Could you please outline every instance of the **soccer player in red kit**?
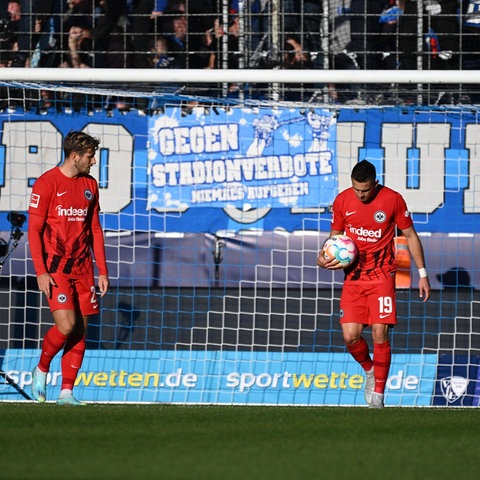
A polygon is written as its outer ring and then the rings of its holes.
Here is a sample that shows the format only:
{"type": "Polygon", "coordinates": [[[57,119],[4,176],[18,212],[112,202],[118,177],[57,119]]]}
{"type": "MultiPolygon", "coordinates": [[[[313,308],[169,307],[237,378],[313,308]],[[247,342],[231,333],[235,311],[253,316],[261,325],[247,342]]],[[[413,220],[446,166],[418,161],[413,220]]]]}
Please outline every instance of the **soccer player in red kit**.
{"type": "Polygon", "coordinates": [[[46,401],[46,383],[51,361],[63,349],[61,365],[62,375],[61,391],[57,403],[67,405],[83,405],[71,394],[79,370],[82,364],[86,346],[85,339],[89,316],[98,313],[99,305],[96,295],[92,251],[98,271],[98,285],[101,297],[107,292],[109,285],[103,234],[99,218],[99,191],[97,181],[89,174],[91,166],[95,164],[95,153],[99,145],[98,140],[83,132],[73,131],[66,135],[63,145],[65,162],[41,175],[33,185],[29,208],[28,238],[39,289],[46,295],[53,318],[54,324],[44,336],[39,364],[32,371],[32,397],[40,402],[46,401]]]}
{"type": "MultiPolygon", "coordinates": [[[[426,269],[422,244],[415,229],[405,201],[399,193],[378,183],[375,166],[365,159],[354,166],[351,173],[352,186],[339,194],[334,201],[333,206],[330,235],[345,234],[354,240],[358,248],[357,260],[349,267],[345,267],[345,276],[340,303],[340,322],[345,343],[348,351],[366,372],[365,399],[369,406],[379,408],[384,407],[384,392],[390,368],[391,358],[391,351],[389,339],[389,329],[396,324],[395,272],[396,267],[394,238],[397,228],[403,232],[411,255],[419,272],[419,295],[426,302],[430,295],[430,285],[426,269]],[[367,343],[362,335],[364,327],[371,327],[373,344],[373,361],[367,343]]],[[[321,268],[334,269],[342,268],[337,260],[326,260],[321,251],[316,262],[321,268]]]]}

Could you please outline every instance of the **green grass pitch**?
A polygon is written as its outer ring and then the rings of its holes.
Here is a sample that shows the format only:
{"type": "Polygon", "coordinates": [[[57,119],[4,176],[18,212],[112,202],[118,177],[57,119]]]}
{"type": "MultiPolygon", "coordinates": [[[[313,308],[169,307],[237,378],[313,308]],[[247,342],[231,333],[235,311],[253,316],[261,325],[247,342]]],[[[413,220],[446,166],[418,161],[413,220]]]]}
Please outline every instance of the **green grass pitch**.
{"type": "Polygon", "coordinates": [[[245,480],[368,479],[409,480],[480,479],[480,410],[475,408],[387,408],[380,410],[357,407],[182,406],[158,404],[135,405],[129,404],[89,404],[83,407],[63,407],[52,404],[0,402],[0,479],[99,480],[120,479],[245,480]]]}

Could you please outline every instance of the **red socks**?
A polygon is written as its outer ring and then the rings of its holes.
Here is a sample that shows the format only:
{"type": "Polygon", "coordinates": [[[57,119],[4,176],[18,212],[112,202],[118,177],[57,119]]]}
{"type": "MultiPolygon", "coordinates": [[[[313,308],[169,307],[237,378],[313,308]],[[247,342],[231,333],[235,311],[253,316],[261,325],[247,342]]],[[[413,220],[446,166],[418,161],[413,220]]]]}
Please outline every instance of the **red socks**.
{"type": "Polygon", "coordinates": [[[62,334],[54,324],[47,332],[44,338],[42,346],[42,350],[38,366],[41,371],[45,373],[49,373],[50,365],[52,360],[60,350],[64,350],[61,363],[62,375],[62,389],[67,389],[72,390],[79,370],[82,364],[84,355],[86,349],[85,336],[72,335],[68,337],[62,334]]]}
{"type": "Polygon", "coordinates": [[[390,342],[389,341],[379,344],[374,344],[374,366],[375,388],[374,392],[383,394],[384,392],[390,368],[391,360],[391,349],[390,342]]]}
{"type": "Polygon", "coordinates": [[[68,339],[64,349],[61,363],[62,373],[62,390],[66,389],[73,390],[74,384],[79,370],[82,364],[86,348],[85,336],[75,336],[71,335],[68,339]]]}
{"type": "Polygon", "coordinates": [[[363,337],[360,337],[359,340],[352,344],[346,344],[347,349],[352,356],[362,367],[365,371],[369,371],[373,367],[373,363],[369,353],[369,348],[367,343],[363,337]]]}
{"type": "Polygon", "coordinates": [[[347,349],[352,356],[362,367],[365,371],[369,371],[374,366],[375,388],[374,392],[383,394],[384,392],[389,373],[391,361],[391,349],[389,341],[379,344],[375,343],[373,350],[373,363],[370,356],[368,344],[362,336],[358,341],[349,345],[347,343],[347,349]]]}
{"type": "Polygon", "coordinates": [[[64,335],[59,331],[54,324],[47,332],[44,338],[42,346],[42,350],[38,366],[41,371],[45,373],[49,372],[50,365],[52,360],[59,351],[63,348],[68,337],[64,335]]]}

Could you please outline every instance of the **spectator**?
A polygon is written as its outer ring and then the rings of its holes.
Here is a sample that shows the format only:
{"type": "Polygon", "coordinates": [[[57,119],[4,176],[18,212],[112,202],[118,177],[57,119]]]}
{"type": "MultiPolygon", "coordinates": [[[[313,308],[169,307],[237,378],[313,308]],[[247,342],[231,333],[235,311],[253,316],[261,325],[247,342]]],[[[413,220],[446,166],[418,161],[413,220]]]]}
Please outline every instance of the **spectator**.
{"type": "Polygon", "coordinates": [[[168,2],[167,1],[168,7],[166,11],[168,13],[177,11],[186,12],[186,0],[170,0],[168,2]]]}
{"type": "Polygon", "coordinates": [[[227,43],[226,53],[226,57],[223,49],[225,38],[225,32],[219,20],[216,21],[212,32],[207,32],[207,37],[211,40],[206,40],[210,45],[211,52],[208,68],[220,68],[236,69],[240,67],[239,62],[239,36],[240,32],[239,25],[239,18],[237,12],[230,12],[229,20],[226,39],[227,43]]]}
{"type": "Polygon", "coordinates": [[[427,60],[427,68],[444,70],[459,69],[460,65],[460,57],[459,52],[460,48],[459,35],[458,4],[458,0],[442,0],[438,1],[425,1],[425,8],[427,14],[426,20],[428,23],[424,29],[427,51],[428,55],[427,60]]]}
{"type": "Polygon", "coordinates": [[[81,24],[90,26],[90,28],[92,27],[93,17],[93,7],[95,2],[92,2],[92,0],[68,0],[68,8],[66,12],[62,23],[63,29],[63,33],[65,33],[67,37],[65,44],[69,43],[68,42],[68,37],[69,31],[71,26],[81,24]]]}
{"type": "Polygon", "coordinates": [[[149,67],[149,46],[151,42],[151,38],[159,33],[154,28],[155,22],[151,19],[161,15],[168,5],[168,1],[158,2],[154,0],[136,0],[133,5],[132,11],[130,16],[132,45],[135,55],[133,61],[133,68],[145,68],[149,67]],[[156,3],[163,3],[164,5],[160,7],[156,3]],[[161,12],[155,9],[162,8],[161,12]]]}
{"type": "Polygon", "coordinates": [[[375,49],[378,53],[378,67],[384,69],[398,69],[400,65],[399,48],[399,17],[403,14],[405,7],[405,0],[390,0],[386,5],[379,18],[379,34],[377,43],[375,49]]]}
{"type": "Polygon", "coordinates": [[[187,8],[188,34],[188,49],[192,54],[189,58],[189,63],[188,68],[208,68],[209,66],[213,42],[213,37],[224,34],[221,17],[221,12],[216,8],[218,3],[211,1],[204,1],[202,2],[190,2],[186,4],[187,8]]]}
{"type": "MultiPolygon", "coordinates": [[[[80,23],[70,27],[68,38],[68,50],[65,55],[64,59],[59,65],[59,67],[66,68],[91,68],[95,65],[93,45],[90,25],[80,23]]],[[[92,112],[95,107],[95,102],[99,102],[97,106],[101,104],[98,96],[75,93],[71,94],[65,93],[55,100],[58,107],[63,104],[67,112],[75,111],[77,112],[84,108],[92,112]]],[[[47,104],[47,98],[43,101],[47,104]]]]}
{"type": "MultiPolygon", "coordinates": [[[[455,70],[460,68],[460,49],[459,32],[460,24],[458,20],[458,4],[457,0],[452,0],[430,1],[428,0],[423,3],[427,14],[424,18],[425,57],[423,63],[424,68],[435,70],[455,70]]],[[[434,104],[449,104],[460,101],[459,95],[454,93],[455,85],[443,84],[445,85],[434,85],[430,86],[430,97],[427,102],[434,104]]],[[[462,102],[467,98],[462,97],[462,102]]]]}
{"type": "MultiPolygon", "coordinates": [[[[349,17],[351,0],[332,0],[331,5],[331,10],[329,13],[329,31],[324,34],[328,36],[329,41],[328,50],[328,55],[326,63],[329,69],[345,69],[346,65],[353,69],[351,59],[347,58],[344,53],[350,41],[350,24],[349,17]]],[[[341,85],[328,84],[330,102],[335,103],[341,103],[345,101],[345,94],[341,85]]]]}
{"type": "Polygon", "coordinates": [[[165,36],[167,43],[167,47],[168,55],[173,59],[171,64],[173,68],[189,68],[188,56],[189,56],[187,35],[188,29],[187,17],[183,11],[169,11],[168,14],[167,32],[165,36]]]}
{"type": "MultiPolygon", "coordinates": [[[[236,11],[231,11],[229,17],[226,51],[223,50],[225,39],[225,32],[219,20],[215,21],[215,26],[212,33],[207,34],[207,39],[210,34],[212,39],[210,46],[211,52],[208,68],[226,69],[233,69],[244,68],[240,63],[241,53],[239,50],[239,38],[240,34],[239,17],[236,11]]],[[[237,83],[231,83],[228,87],[229,94],[235,94],[239,91],[239,87],[237,83]]]]}
{"type": "Polygon", "coordinates": [[[6,15],[1,17],[0,18],[0,67],[11,67],[18,54],[19,49],[18,44],[18,38],[19,26],[22,16],[21,3],[18,1],[9,1],[6,8],[6,15]]]}
{"type": "MultiPolygon", "coordinates": [[[[399,68],[405,70],[422,68],[423,69],[456,69],[460,66],[459,49],[458,26],[456,14],[458,2],[450,0],[417,2],[412,0],[406,0],[404,12],[399,18],[399,39],[400,61],[399,68]],[[422,49],[418,49],[419,26],[418,22],[420,12],[423,18],[421,29],[424,40],[422,49]],[[424,13],[417,9],[424,7],[424,13]]],[[[440,90],[435,86],[430,87],[430,98],[425,97],[428,103],[450,103],[454,101],[449,87],[444,85],[440,90]]],[[[417,103],[416,85],[406,85],[401,95],[404,103],[417,103]]]]}
{"type": "Polygon", "coordinates": [[[220,12],[216,10],[215,2],[208,0],[204,0],[201,2],[193,2],[191,1],[186,4],[186,10],[188,17],[190,40],[191,43],[200,50],[204,43],[204,34],[210,29],[214,27],[215,20],[219,18],[220,12]]]}
{"type": "MultiPolygon", "coordinates": [[[[294,36],[287,36],[284,47],[283,58],[283,68],[288,69],[308,69],[313,68],[309,52],[305,52],[298,38],[294,36]]],[[[284,99],[288,101],[308,101],[311,96],[311,86],[302,83],[290,85],[285,91],[284,99]]]]}
{"type": "Polygon", "coordinates": [[[323,2],[318,0],[284,0],[284,34],[286,39],[296,37],[309,56],[312,68],[324,69],[324,49],[322,43],[323,2]]]}
{"type": "Polygon", "coordinates": [[[284,60],[283,64],[285,68],[297,68],[306,69],[311,68],[311,62],[309,52],[304,51],[304,49],[299,41],[295,36],[291,35],[286,37],[284,48],[284,60]]]}
{"type": "Polygon", "coordinates": [[[480,70],[480,14],[478,1],[468,0],[464,0],[460,2],[461,4],[461,21],[462,43],[462,68],[466,70],[480,70]]]}
{"type": "Polygon", "coordinates": [[[91,30],[93,18],[92,0],[37,0],[35,4],[34,17],[34,45],[35,49],[30,66],[35,67],[54,67],[65,61],[64,56],[69,51],[70,33],[70,27],[81,25],[91,30]]]}
{"type": "MultiPolygon", "coordinates": [[[[375,0],[371,0],[367,2],[363,0],[352,0],[348,16],[348,20],[350,24],[350,38],[342,52],[338,54],[335,60],[336,68],[351,70],[361,70],[378,68],[375,42],[378,41],[378,35],[379,31],[378,18],[383,9],[383,1],[375,0]]],[[[366,86],[355,84],[345,84],[346,90],[343,94],[342,102],[350,104],[366,104],[366,86]]]]}
{"type": "Polygon", "coordinates": [[[168,10],[169,2],[168,0],[154,0],[153,10],[152,8],[151,14],[153,18],[163,15],[163,13],[167,11],[168,10]]]}
{"type": "Polygon", "coordinates": [[[68,39],[68,52],[64,61],[60,65],[61,67],[70,68],[90,68],[94,66],[94,56],[90,25],[82,24],[78,24],[78,25],[70,27],[68,39]]]}
{"type": "MultiPolygon", "coordinates": [[[[188,14],[185,8],[185,2],[176,1],[169,4],[180,9],[178,10],[170,10],[164,15],[166,28],[165,38],[167,39],[168,55],[173,58],[172,68],[206,68],[209,66],[210,54],[209,43],[211,39],[207,33],[208,28],[200,33],[197,31],[191,32],[190,27],[189,18],[194,18],[199,15],[188,14]]],[[[198,29],[200,24],[205,25],[197,19],[194,23],[198,29]]],[[[212,27],[214,27],[214,21],[212,21],[212,27]]],[[[206,17],[202,17],[203,21],[206,17]]]]}
{"type": "Polygon", "coordinates": [[[346,44],[345,53],[350,59],[355,69],[374,69],[378,68],[376,44],[378,40],[379,28],[378,18],[384,8],[384,0],[351,0],[350,16],[350,41],[346,44]]]}
{"type": "Polygon", "coordinates": [[[33,0],[18,0],[14,1],[8,0],[0,0],[0,37],[4,38],[10,36],[16,38],[12,46],[0,40],[0,50],[4,50],[0,54],[2,63],[8,56],[10,66],[15,67],[25,67],[29,59],[32,46],[32,37],[33,27],[31,21],[32,4],[33,0]],[[9,50],[8,54],[5,50],[9,50]]]}
{"type": "Polygon", "coordinates": [[[418,33],[418,6],[416,1],[410,0],[406,0],[403,13],[399,18],[399,41],[400,61],[399,68],[404,70],[417,69],[419,61],[417,41],[418,33]]]}
{"type": "Polygon", "coordinates": [[[150,59],[150,67],[158,69],[165,68],[171,68],[172,63],[174,59],[168,56],[168,46],[167,39],[163,36],[157,36],[154,40],[152,45],[150,59]]]}
{"type": "Polygon", "coordinates": [[[115,26],[119,26],[126,17],[126,0],[99,0],[97,7],[94,13],[92,36],[96,43],[96,49],[99,50],[107,45],[110,33],[114,30],[115,26]]]}
{"type": "MultiPolygon", "coordinates": [[[[250,53],[249,64],[250,68],[261,68],[262,63],[268,62],[265,54],[270,54],[271,47],[268,43],[268,38],[270,34],[270,10],[271,6],[269,1],[261,0],[252,0],[249,13],[250,19],[250,34],[247,40],[247,49],[250,53]]],[[[237,0],[233,0],[231,8],[238,12],[239,9],[237,0]]]]}

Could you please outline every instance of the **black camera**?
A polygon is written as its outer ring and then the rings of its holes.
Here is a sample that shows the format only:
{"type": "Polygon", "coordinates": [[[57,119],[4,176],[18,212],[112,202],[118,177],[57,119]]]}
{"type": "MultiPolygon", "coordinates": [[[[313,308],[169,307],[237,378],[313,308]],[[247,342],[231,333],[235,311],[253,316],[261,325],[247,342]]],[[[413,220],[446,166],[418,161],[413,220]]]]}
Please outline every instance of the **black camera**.
{"type": "Polygon", "coordinates": [[[18,245],[20,240],[23,235],[21,228],[26,220],[26,215],[18,212],[12,211],[7,214],[7,219],[12,225],[9,241],[7,243],[4,239],[0,238],[0,273],[2,272],[4,264],[7,259],[18,245]]]}
{"type": "Polygon", "coordinates": [[[0,42],[6,42],[10,40],[12,36],[12,28],[11,21],[8,19],[4,18],[0,18],[0,42]]]}
{"type": "Polygon", "coordinates": [[[7,218],[7,219],[11,224],[13,228],[21,228],[25,222],[27,217],[23,214],[18,212],[13,211],[8,213],[7,218]]]}

